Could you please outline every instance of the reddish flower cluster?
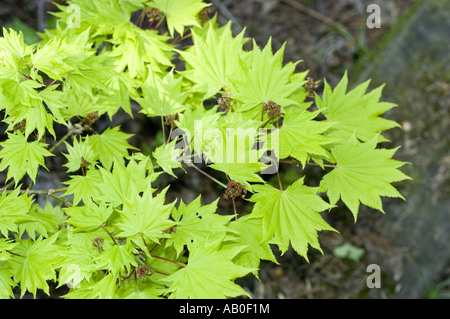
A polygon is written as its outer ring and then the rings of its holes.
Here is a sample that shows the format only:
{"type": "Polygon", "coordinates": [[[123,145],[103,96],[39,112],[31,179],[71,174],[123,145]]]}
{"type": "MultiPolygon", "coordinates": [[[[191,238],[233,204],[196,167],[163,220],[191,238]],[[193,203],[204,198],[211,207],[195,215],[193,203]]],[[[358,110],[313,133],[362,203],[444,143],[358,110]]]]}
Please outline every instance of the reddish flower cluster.
{"type": "Polygon", "coordinates": [[[218,101],[219,107],[225,110],[227,110],[233,105],[237,102],[236,101],[228,96],[229,95],[225,94],[218,98],[218,101]]]}
{"type": "Polygon", "coordinates": [[[241,196],[245,196],[247,193],[247,189],[246,191],[245,186],[238,182],[232,180],[228,182],[226,191],[225,192],[223,196],[223,198],[227,199],[227,200],[241,196]]]}
{"type": "Polygon", "coordinates": [[[268,114],[270,118],[277,118],[281,116],[281,106],[276,103],[272,101],[268,101],[263,107],[263,111],[267,113],[268,114]]]}
{"type": "Polygon", "coordinates": [[[97,249],[98,249],[99,252],[103,251],[103,245],[104,239],[100,237],[97,237],[93,239],[93,247],[97,249]]]}
{"type": "Polygon", "coordinates": [[[307,83],[306,83],[302,86],[309,92],[308,97],[312,97],[314,96],[314,92],[318,87],[318,83],[314,81],[311,77],[307,77],[307,83]]]}

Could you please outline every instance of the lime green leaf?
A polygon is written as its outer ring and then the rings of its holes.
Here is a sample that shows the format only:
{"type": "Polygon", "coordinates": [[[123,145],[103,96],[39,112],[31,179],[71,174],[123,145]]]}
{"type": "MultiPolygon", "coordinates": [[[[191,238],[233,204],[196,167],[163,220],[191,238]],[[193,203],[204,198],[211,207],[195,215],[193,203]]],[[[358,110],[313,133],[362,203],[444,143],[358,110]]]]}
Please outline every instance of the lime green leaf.
{"type": "Polygon", "coordinates": [[[22,32],[16,32],[16,30],[3,28],[3,35],[0,39],[0,47],[1,51],[10,53],[17,59],[21,59],[26,56],[30,54],[34,47],[26,45],[22,32]]]}
{"type": "Polygon", "coordinates": [[[66,217],[63,212],[60,206],[54,206],[47,200],[45,207],[39,207],[36,203],[32,208],[29,213],[30,221],[19,224],[19,236],[21,237],[24,232],[26,232],[30,238],[36,238],[36,233],[46,238],[55,233],[59,230],[65,221],[66,217]]]}
{"type": "Polygon", "coordinates": [[[29,197],[25,194],[18,196],[21,189],[17,188],[8,195],[6,191],[2,193],[0,199],[0,232],[4,237],[8,237],[8,232],[18,232],[18,224],[25,222],[30,220],[31,218],[28,214],[31,207],[32,203],[31,197],[29,197]]]}
{"type": "Polygon", "coordinates": [[[294,250],[299,254],[307,259],[308,244],[321,251],[318,239],[318,231],[325,230],[329,230],[334,231],[334,229],[325,222],[319,212],[333,208],[317,195],[318,188],[303,185],[304,178],[300,178],[286,189],[282,191],[273,187],[268,184],[262,185],[254,185],[255,194],[249,200],[256,203],[252,213],[255,217],[262,217],[262,221],[263,241],[274,240],[278,245],[283,254],[289,247],[290,242],[294,250]]]}
{"type": "Polygon", "coordinates": [[[245,53],[242,58],[241,63],[243,70],[243,75],[236,80],[236,93],[233,92],[232,97],[244,104],[241,108],[237,108],[238,111],[246,112],[250,111],[252,115],[261,115],[262,106],[270,100],[282,106],[298,103],[294,100],[288,98],[300,85],[295,82],[291,83],[291,79],[297,63],[289,63],[284,66],[282,64],[285,44],[274,54],[272,52],[271,38],[262,51],[260,50],[255,42],[254,42],[252,51],[245,53]]]}
{"type": "Polygon", "coordinates": [[[31,106],[37,101],[41,100],[41,97],[36,89],[42,87],[43,85],[33,80],[16,81],[6,78],[0,78],[0,91],[8,105],[6,109],[6,113],[9,114],[13,112],[13,108],[17,105],[31,106]]]}
{"type": "Polygon", "coordinates": [[[123,204],[130,204],[135,194],[151,189],[151,183],[155,178],[156,173],[153,173],[153,168],[147,159],[147,161],[140,160],[139,164],[135,162],[136,156],[131,157],[126,167],[122,164],[114,161],[112,172],[103,168],[100,169],[101,175],[103,181],[100,185],[103,200],[110,203],[115,206],[123,204]]]}
{"type": "Polygon", "coordinates": [[[365,93],[369,85],[370,81],[366,81],[347,93],[346,93],[348,82],[347,74],[346,72],[338,85],[332,91],[326,80],[322,99],[316,94],[316,103],[319,109],[326,117],[329,120],[336,123],[330,131],[330,136],[345,140],[349,139],[352,134],[356,131],[356,137],[364,141],[370,140],[375,136],[379,137],[378,143],[387,140],[377,133],[399,126],[397,122],[379,117],[384,113],[397,105],[386,102],[379,102],[382,93],[383,85],[366,94],[365,93]]]}
{"type": "Polygon", "coordinates": [[[143,98],[137,98],[136,101],[140,104],[142,108],[141,112],[150,117],[155,116],[164,116],[181,112],[185,109],[185,101],[188,93],[190,92],[182,88],[182,77],[175,78],[172,70],[162,78],[157,72],[149,72],[146,82],[142,84],[143,98]]]}
{"type": "Polygon", "coordinates": [[[94,272],[98,269],[97,264],[95,264],[95,256],[91,253],[92,249],[92,240],[89,245],[90,250],[85,247],[72,244],[59,251],[60,259],[54,265],[55,269],[57,269],[59,274],[58,279],[58,287],[67,284],[72,287],[76,288],[84,280],[90,280],[94,272]]]}
{"type": "Polygon", "coordinates": [[[83,166],[86,167],[85,165],[95,165],[96,160],[98,159],[99,155],[95,153],[89,141],[89,136],[87,136],[83,142],[80,137],[80,141],[76,138],[73,139],[73,146],[66,142],[65,144],[67,148],[68,154],[62,153],[67,159],[69,163],[63,164],[68,168],[66,172],[74,172],[78,170],[83,166]]]}
{"type": "Polygon", "coordinates": [[[1,163],[0,164],[0,172],[8,168],[7,179],[13,178],[16,184],[20,181],[25,174],[28,174],[34,183],[37,174],[39,165],[45,167],[44,157],[54,155],[45,148],[47,144],[37,141],[31,142],[27,142],[27,138],[19,131],[14,134],[8,133],[8,139],[0,144],[3,147],[0,152],[1,163]]]}
{"type": "Polygon", "coordinates": [[[134,257],[132,252],[133,248],[131,241],[128,241],[124,244],[115,245],[104,251],[100,254],[96,260],[99,268],[103,268],[107,269],[113,273],[113,274],[118,275],[123,271],[127,272],[131,271],[131,266],[138,266],[137,262],[134,257]]]}
{"type": "Polygon", "coordinates": [[[340,198],[351,211],[356,221],[360,203],[379,210],[383,212],[382,204],[380,196],[397,197],[404,199],[402,195],[390,184],[410,178],[397,169],[406,163],[392,159],[392,157],[397,149],[376,149],[376,145],[379,140],[378,136],[374,136],[370,141],[363,143],[359,142],[354,134],[349,139],[335,146],[331,149],[331,153],[337,164],[335,168],[324,176],[320,183],[320,191],[327,192],[331,204],[335,204],[340,198]]]}
{"type": "Polygon", "coordinates": [[[179,148],[175,149],[177,140],[173,140],[173,141],[167,144],[159,146],[155,150],[152,154],[155,159],[160,167],[168,174],[175,177],[177,176],[173,173],[173,169],[177,168],[181,168],[182,166],[181,162],[177,159],[182,153],[183,149],[179,148]]]}
{"type": "Polygon", "coordinates": [[[89,284],[85,284],[80,287],[76,289],[72,289],[68,294],[64,295],[64,298],[69,299],[111,299],[115,298],[116,294],[117,286],[117,276],[111,273],[109,273],[99,280],[97,281],[93,281],[89,284]]]}
{"type": "Polygon", "coordinates": [[[233,282],[236,278],[244,276],[255,269],[238,266],[233,262],[233,258],[239,253],[242,247],[234,247],[231,249],[219,248],[220,242],[214,242],[207,241],[191,245],[189,252],[189,259],[187,267],[182,268],[177,271],[165,279],[170,285],[167,291],[171,293],[170,298],[179,299],[189,298],[194,299],[202,298],[213,299],[218,299],[230,297],[237,297],[243,295],[248,295],[245,290],[233,282]]]}
{"type": "MultiPolygon", "coordinates": [[[[230,223],[229,227],[237,231],[239,236],[236,240],[240,245],[246,247],[237,255],[236,263],[244,266],[250,268],[258,269],[260,264],[260,259],[268,260],[278,264],[278,263],[270,247],[268,242],[263,240],[262,227],[262,218],[255,218],[252,214],[248,214],[230,223]]],[[[258,272],[256,269],[253,274],[258,278],[258,272]]]]}
{"type": "Polygon", "coordinates": [[[142,196],[136,195],[130,205],[125,205],[120,212],[120,223],[116,224],[120,231],[118,237],[126,237],[145,250],[148,250],[144,244],[157,243],[162,238],[168,237],[168,233],[164,232],[176,224],[169,219],[174,203],[168,205],[164,205],[165,195],[167,188],[153,198],[151,191],[144,192],[142,196]]]}
{"type": "Polygon", "coordinates": [[[283,119],[283,124],[279,131],[274,132],[278,134],[279,142],[279,157],[282,159],[292,156],[304,165],[311,155],[319,155],[328,158],[328,152],[324,146],[336,141],[335,139],[325,136],[323,133],[327,131],[332,125],[332,123],[313,120],[319,112],[310,112],[306,110],[297,111],[297,110],[291,107],[283,119]]]}
{"type": "Polygon", "coordinates": [[[102,203],[98,205],[91,201],[86,203],[85,202],[85,206],[81,206],[71,207],[64,208],[64,212],[69,216],[68,223],[76,227],[74,231],[91,231],[96,229],[104,225],[109,217],[112,213],[112,207],[102,203]]]}
{"type": "Polygon", "coordinates": [[[172,38],[174,34],[174,30],[178,32],[182,36],[184,32],[184,28],[187,26],[196,26],[200,27],[198,15],[201,10],[210,5],[200,0],[155,0],[150,4],[156,8],[163,12],[166,16],[168,28],[172,38]]]}
{"type": "Polygon", "coordinates": [[[100,197],[102,193],[100,186],[103,181],[102,176],[99,170],[94,168],[90,168],[84,176],[80,175],[71,175],[69,180],[64,182],[63,183],[69,186],[63,196],[73,194],[73,204],[76,205],[82,200],[86,202],[92,199],[95,199],[100,197]]]}
{"type": "Polygon", "coordinates": [[[178,208],[172,212],[172,217],[176,223],[176,227],[172,237],[167,239],[167,245],[173,245],[178,255],[181,253],[185,245],[189,246],[198,241],[202,242],[208,240],[216,240],[223,238],[230,229],[226,226],[232,217],[233,216],[224,216],[216,214],[218,199],[215,201],[207,205],[201,205],[201,196],[198,196],[196,199],[187,205],[182,200],[178,208]]]}
{"type": "Polygon", "coordinates": [[[0,299],[8,299],[13,298],[15,297],[12,288],[16,286],[16,284],[11,278],[12,274],[6,269],[7,270],[0,268],[0,299]]]}
{"type": "Polygon", "coordinates": [[[0,261],[5,261],[10,259],[12,255],[8,253],[8,250],[11,250],[19,243],[13,242],[13,240],[6,238],[1,238],[0,241],[0,261]]]}
{"type": "Polygon", "coordinates": [[[206,36],[202,37],[197,31],[192,31],[194,44],[193,50],[180,51],[181,56],[192,68],[182,74],[199,85],[200,89],[206,93],[205,99],[211,97],[222,89],[227,88],[232,86],[231,78],[236,77],[240,74],[241,70],[239,62],[239,57],[242,51],[242,47],[245,42],[243,32],[233,38],[231,31],[231,23],[228,23],[224,29],[215,29],[212,24],[208,24],[206,36]]]}
{"type": "Polygon", "coordinates": [[[54,235],[47,239],[40,237],[35,241],[29,239],[20,241],[20,245],[17,245],[13,250],[14,253],[24,257],[15,256],[11,262],[13,262],[14,276],[14,281],[20,282],[21,294],[21,298],[27,290],[29,292],[36,296],[37,289],[41,289],[49,296],[49,287],[47,281],[57,279],[53,265],[58,258],[57,247],[58,247],[55,242],[58,236],[54,235]]]}
{"type": "Polygon", "coordinates": [[[116,161],[120,163],[124,163],[124,157],[128,157],[128,149],[136,149],[128,143],[126,139],[131,138],[132,134],[128,134],[120,131],[120,127],[116,127],[110,128],[108,127],[102,134],[90,136],[89,143],[95,153],[99,154],[99,159],[103,166],[108,169],[111,168],[113,161],[116,161]]]}

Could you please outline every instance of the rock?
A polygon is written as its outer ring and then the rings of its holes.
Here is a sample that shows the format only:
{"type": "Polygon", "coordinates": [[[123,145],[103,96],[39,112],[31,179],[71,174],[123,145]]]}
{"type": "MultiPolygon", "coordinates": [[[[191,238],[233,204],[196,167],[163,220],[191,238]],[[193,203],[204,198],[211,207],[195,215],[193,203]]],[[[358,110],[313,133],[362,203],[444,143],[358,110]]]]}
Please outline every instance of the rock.
{"type": "Polygon", "coordinates": [[[396,298],[423,298],[425,292],[423,270],[427,273],[430,281],[436,283],[444,269],[450,261],[450,82],[450,72],[448,68],[450,61],[450,44],[448,37],[450,26],[450,8],[448,1],[437,0],[433,1],[423,1],[416,6],[412,14],[396,24],[387,36],[389,41],[373,55],[372,59],[358,69],[364,69],[359,75],[359,84],[370,77],[372,88],[386,83],[383,93],[384,98],[400,106],[388,112],[385,116],[402,124],[404,130],[396,129],[389,131],[385,136],[393,142],[383,146],[390,148],[402,145],[395,155],[397,159],[412,163],[402,169],[414,180],[397,185],[407,201],[387,200],[384,205],[386,213],[383,237],[388,238],[403,254],[402,270],[400,278],[395,278],[396,288],[389,297],[396,298]]]}

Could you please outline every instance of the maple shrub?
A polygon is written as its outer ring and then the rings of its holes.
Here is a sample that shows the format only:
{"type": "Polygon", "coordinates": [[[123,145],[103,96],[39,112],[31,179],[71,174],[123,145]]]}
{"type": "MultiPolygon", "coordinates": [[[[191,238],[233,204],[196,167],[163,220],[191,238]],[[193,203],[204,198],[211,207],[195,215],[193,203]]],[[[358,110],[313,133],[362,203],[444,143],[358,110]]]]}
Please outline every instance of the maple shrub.
{"type": "Polygon", "coordinates": [[[273,53],[270,39],[262,48],[251,42],[241,33],[233,36],[230,23],[220,26],[215,16],[209,19],[204,15],[208,5],[199,0],[77,0],[58,7],[56,27],[43,31],[39,43],[26,44],[22,34],[11,29],[4,29],[0,42],[0,106],[4,131],[0,145],[0,169],[7,175],[0,199],[0,297],[8,298],[29,293],[36,297],[38,289],[50,295],[50,283],[57,287],[69,286],[64,298],[229,298],[251,295],[234,281],[251,273],[257,277],[261,259],[277,263],[273,248],[283,253],[291,248],[306,259],[309,246],[321,251],[318,236],[319,230],[336,231],[320,215],[337,206],[339,200],[348,207],[356,220],[361,203],[383,212],[381,196],[404,198],[391,183],[409,179],[399,168],[405,163],[392,158],[396,150],[380,148],[379,143],[388,141],[380,133],[399,125],[380,116],[395,104],[380,101],[382,86],[367,92],[369,80],[348,91],[347,73],[333,90],[325,80],[322,96],[314,92],[317,84],[307,77],[308,71],[296,72],[298,62],[283,64],[284,47],[273,53]],[[134,111],[156,119],[164,140],[145,153],[128,143],[131,136],[118,126],[96,131],[92,126],[101,117],[112,118],[121,108],[132,119],[134,111]],[[187,204],[180,198],[170,203],[166,198],[170,186],[158,187],[164,173],[178,178],[196,170],[223,189],[214,202],[204,203],[201,195],[187,204]],[[60,159],[59,173],[66,176],[63,187],[55,189],[34,189],[37,174],[48,166],[51,157],[60,159]],[[278,170],[280,163],[296,165],[300,177],[289,185],[282,185],[278,170]],[[308,165],[321,166],[322,178],[315,186],[306,186],[303,168],[308,165]],[[217,205],[220,198],[232,205],[234,212],[221,212],[217,205]],[[44,206],[37,204],[37,195],[55,198],[44,206]],[[248,210],[242,211],[236,201],[247,202],[248,210]]]}

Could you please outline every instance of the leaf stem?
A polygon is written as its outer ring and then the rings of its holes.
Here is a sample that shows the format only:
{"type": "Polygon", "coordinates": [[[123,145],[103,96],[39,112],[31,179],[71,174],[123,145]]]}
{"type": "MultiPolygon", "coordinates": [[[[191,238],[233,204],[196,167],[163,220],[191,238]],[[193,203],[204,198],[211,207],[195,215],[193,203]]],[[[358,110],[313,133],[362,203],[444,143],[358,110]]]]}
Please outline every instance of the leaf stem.
{"type": "Polygon", "coordinates": [[[226,189],[227,187],[226,185],[213,177],[201,169],[189,162],[186,162],[187,166],[191,167],[195,169],[210,179],[215,182],[219,185],[226,189]]]}
{"type": "Polygon", "coordinates": [[[187,267],[187,264],[185,264],[181,262],[179,262],[175,260],[173,260],[163,257],[151,254],[151,257],[163,260],[179,265],[183,267],[187,267]]]}
{"type": "Polygon", "coordinates": [[[107,229],[105,225],[102,224],[101,226],[110,237],[113,241],[116,246],[117,244],[117,242],[111,232],[107,229]]]}
{"type": "Polygon", "coordinates": [[[158,29],[162,22],[165,20],[166,14],[164,14],[161,18],[157,24],[154,28],[154,29],[158,29]]]}
{"type": "Polygon", "coordinates": [[[235,201],[234,197],[230,198],[232,199],[233,208],[235,217],[236,222],[238,218],[237,216],[237,213],[235,201]]]}
{"type": "Polygon", "coordinates": [[[167,144],[166,141],[165,127],[164,120],[164,119],[162,115],[159,117],[161,118],[161,122],[163,137],[163,142],[165,146],[167,144]]]}

